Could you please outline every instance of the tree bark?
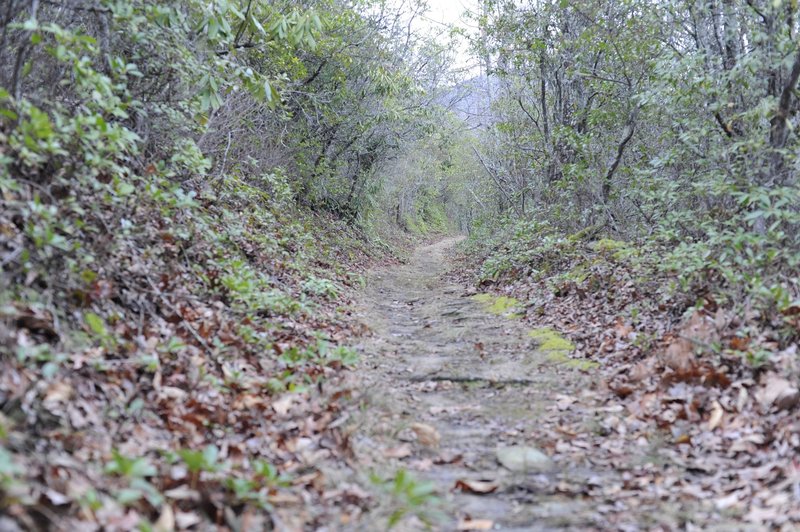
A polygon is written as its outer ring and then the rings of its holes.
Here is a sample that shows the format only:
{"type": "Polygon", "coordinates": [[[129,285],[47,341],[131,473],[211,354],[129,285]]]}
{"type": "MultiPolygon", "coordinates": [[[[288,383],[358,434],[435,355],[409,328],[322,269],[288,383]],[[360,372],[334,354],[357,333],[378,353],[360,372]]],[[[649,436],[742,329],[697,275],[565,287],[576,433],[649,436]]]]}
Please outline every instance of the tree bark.
{"type": "Polygon", "coordinates": [[[775,183],[780,183],[784,181],[783,176],[785,169],[785,156],[783,152],[789,133],[789,120],[791,113],[791,107],[794,94],[800,75],[800,48],[799,46],[788,78],[781,91],[775,113],[771,120],[770,139],[770,145],[772,149],[770,175],[770,182],[775,183]]]}

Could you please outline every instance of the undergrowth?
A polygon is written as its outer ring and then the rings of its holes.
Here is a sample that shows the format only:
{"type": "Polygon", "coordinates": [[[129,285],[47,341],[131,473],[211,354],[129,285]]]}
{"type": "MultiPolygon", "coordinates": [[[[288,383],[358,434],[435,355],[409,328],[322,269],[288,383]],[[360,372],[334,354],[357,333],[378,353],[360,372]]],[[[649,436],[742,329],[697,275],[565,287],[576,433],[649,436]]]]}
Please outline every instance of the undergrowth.
{"type": "MultiPolygon", "coordinates": [[[[212,163],[187,134],[160,155],[147,152],[130,116],[143,111],[128,93],[127,78],[138,75],[134,65],[112,62],[111,72],[87,59],[97,52],[93,39],[53,26],[34,29],[55,43],[51,53],[73,83],[74,105],[18,98],[0,88],[0,436],[0,509],[27,529],[49,528],[57,519],[65,528],[110,527],[124,519],[126,528],[150,529],[179,512],[186,523],[217,522],[222,514],[233,529],[257,514],[266,527],[276,503],[305,500],[297,494],[317,482],[316,498],[325,493],[312,462],[300,458],[296,440],[311,441],[302,452],[318,451],[321,438],[338,439],[328,426],[342,405],[318,392],[358,358],[345,339],[353,335],[347,307],[349,290],[363,283],[364,268],[376,258],[385,256],[360,229],[333,216],[297,206],[292,183],[280,167],[259,175],[234,168],[223,174],[211,174],[212,163]]],[[[326,504],[316,500],[300,522],[324,521],[326,504]]]]}
{"type": "MultiPolygon", "coordinates": [[[[766,258],[745,251],[745,247],[735,246],[715,258],[709,252],[694,254],[683,244],[676,245],[664,234],[640,241],[621,241],[604,236],[601,227],[591,227],[574,234],[566,234],[545,222],[533,220],[521,221],[504,220],[493,226],[478,227],[461,248],[465,258],[473,264],[477,285],[495,288],[519,298],[518,289],[527,294],[534,285],[546,288],[546,294],[536,294],[532,300],[523,300],[531,317],[543,316],[543,307],[538,301],[552,301],[572,295],[585,298],[592,294],[606,298],[607,309],[613,319],[620,319],[635,326],[643,321],[643,314],[663,320],[660,336],[676,327],[692,313],[701,312],[711,315],[723,311],[740,330],[728,330],[728,334],[749,337],[747,348],[742,354],[742,360],[763,362],[765,349],[777,353],[797,340],[796,313],[797,303],[792,297],[794,280],[760,266],[766,258]],[[635,291],[634,298],[618,297],[617,292],[622,285],[635,291]]],[[[722,242],[709,241],[705,246],[723,246],[722,242]]],[[[650,352],[659,344],[648,340],[650,352]]],[[[654,331],[643,331],[643,336],[652,336],[654,331]]]]}

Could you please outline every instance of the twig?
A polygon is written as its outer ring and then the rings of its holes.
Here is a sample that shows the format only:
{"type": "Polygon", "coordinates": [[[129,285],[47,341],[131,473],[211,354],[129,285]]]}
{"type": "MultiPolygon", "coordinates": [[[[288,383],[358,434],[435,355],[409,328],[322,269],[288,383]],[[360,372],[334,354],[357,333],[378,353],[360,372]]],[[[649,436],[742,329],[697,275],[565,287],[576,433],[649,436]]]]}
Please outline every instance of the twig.
{"type": "Polygon", "coordinates": [[[473,145],[473,150],[478,158],[480,162],[486,171],[496,184],[499,190],[502,194],[506,200],[518,215],[522,214],[519,211],[519,210],[515,204],[510,198],[508,194],[503,187],[498,177],[490,170],[488,166],[483,159],[477,149],[473,145]]]}

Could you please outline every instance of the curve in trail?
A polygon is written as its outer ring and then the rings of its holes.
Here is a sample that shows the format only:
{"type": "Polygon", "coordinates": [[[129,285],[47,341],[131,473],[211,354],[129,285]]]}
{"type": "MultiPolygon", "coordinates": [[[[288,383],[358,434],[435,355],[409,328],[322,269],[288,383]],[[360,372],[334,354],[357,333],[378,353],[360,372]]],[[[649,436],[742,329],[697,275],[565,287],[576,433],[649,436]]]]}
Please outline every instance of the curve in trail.
{"type": "MultiPolygon", "coordinates": [[[[388,474],[403,467],[419,478],[435,482],[447,520],[439,524],[446,530],[456,529],[458,520],[466,530],[468,519],[482,519],[508,530],[598,527],[602,522],[587,500],[559,494],[558,483],[566,479],[597,482],[597,473],[547,459],[528,447],[552,454],[541,439],[536,419],[554,407],[558,394],[579,394],[589,378],[586,374],[554,364],[538,348],[521,320],[491,313],[476,298],[467,296],[463,288],[442,278],[447,268],[446,253],[459,240],[451,238],[417,249],[407,264],[375,272],[369,282],[362,305],[363,319],[374,332],[361,347],[364,357],[363,374],[369,397],[368,413],[352,441],[361,465],[388,474]],[[498,448],[504,454],[509,469],[498,463],[498,448]],[[521,466],[513,461],[528,452],[521,466]]],[[[422,524],[411,520],[404,525],[410,530],[422,524]]]]}

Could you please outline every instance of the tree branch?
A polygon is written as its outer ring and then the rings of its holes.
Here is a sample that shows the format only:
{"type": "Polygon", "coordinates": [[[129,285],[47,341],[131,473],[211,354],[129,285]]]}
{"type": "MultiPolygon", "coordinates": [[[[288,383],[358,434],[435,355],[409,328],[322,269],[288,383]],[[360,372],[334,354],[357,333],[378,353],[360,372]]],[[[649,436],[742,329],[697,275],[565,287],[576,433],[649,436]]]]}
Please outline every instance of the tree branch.
{"type": "Polygon", "coordinates": [[[489,168],[480,154],[477,149],[473,145],[473,150],[478,158],[480,162],[488,174],[494,181],[502,195],[511,206],[517,214],[521,214],[520,213],[517,207],[511,199],[506,191],[502,185],[499,179],[489,168]]]}
{"type": "Polygon", "coordinates": [[[606,204],[611,194],[611,181],[620,164],[626,147],[634,135],[636,122],[640,108],[639,106],[636,106],[629,117],[626,127],[626,133],[622,140],[618,146],[616,156],[605,177],[602,189],[603,199],[606,204]]]}

